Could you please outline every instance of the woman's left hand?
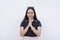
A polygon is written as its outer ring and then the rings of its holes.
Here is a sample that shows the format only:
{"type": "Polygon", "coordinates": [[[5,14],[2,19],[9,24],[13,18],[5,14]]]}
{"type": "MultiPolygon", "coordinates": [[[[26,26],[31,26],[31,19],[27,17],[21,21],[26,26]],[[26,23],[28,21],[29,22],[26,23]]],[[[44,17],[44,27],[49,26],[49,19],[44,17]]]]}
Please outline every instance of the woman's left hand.
{"type": "Polygon", "coordinates": [[[32,22],[34,21],[30,19],[29,22],[29,26],[32,27],[32,22]]]}

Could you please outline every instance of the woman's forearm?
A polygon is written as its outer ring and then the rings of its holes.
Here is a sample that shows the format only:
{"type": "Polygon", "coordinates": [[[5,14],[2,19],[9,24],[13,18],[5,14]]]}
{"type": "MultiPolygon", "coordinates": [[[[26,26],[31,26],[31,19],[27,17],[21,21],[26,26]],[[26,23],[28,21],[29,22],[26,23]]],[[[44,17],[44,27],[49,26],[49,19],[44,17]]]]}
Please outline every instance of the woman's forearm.
{"type": "Polygon", "coordinates": [[[28,31],[29,25],[23,30],[24,32],[24,34],[28,31]]]}
{"type": "Polygon", "coordinates": [[[23,37],[28,30],[29,26],[29,24],[26,28],[21,31],[21,37],[22,35],[23,37]]]}
{"type": "Polygon", "coordinates": [[[37,30],[32,26],[31,28],[34,33],[38,36],[40,36],[41,32],[41,30],[37,30]]]}

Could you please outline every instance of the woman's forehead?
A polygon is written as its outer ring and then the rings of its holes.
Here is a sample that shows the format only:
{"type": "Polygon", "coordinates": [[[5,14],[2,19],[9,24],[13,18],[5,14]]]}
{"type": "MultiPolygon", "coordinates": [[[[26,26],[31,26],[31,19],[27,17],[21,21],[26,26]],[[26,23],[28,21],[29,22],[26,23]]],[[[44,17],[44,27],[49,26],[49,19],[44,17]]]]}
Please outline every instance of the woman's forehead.
{"type": "Polygon", "coordinates": [[[33,10],[31,9],[29,9],[28,12],[33,12],[33,10]]]}

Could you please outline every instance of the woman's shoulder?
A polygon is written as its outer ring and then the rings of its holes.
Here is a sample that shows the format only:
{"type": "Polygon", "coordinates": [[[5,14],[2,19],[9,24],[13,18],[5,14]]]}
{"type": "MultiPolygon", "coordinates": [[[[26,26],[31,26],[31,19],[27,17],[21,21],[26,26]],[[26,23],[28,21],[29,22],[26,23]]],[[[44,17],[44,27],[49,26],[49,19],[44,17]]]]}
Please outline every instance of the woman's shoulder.
{"type": "Polygon", "coordinates": [[[35,20],[35,22],[39,25],[37,26],[42,26],[40,21],[39,20],[35,20]]]}
{"type": "Polygon", "coordinates": [[[34,21],[36,22],[41,22],[38,20],[38,19],[34,21]]]}
{"type": "Polygon", "coordinates": [[[28,22],[28,20],[24,20],[21,22],[25,22],[23,23],[28,22]]]}

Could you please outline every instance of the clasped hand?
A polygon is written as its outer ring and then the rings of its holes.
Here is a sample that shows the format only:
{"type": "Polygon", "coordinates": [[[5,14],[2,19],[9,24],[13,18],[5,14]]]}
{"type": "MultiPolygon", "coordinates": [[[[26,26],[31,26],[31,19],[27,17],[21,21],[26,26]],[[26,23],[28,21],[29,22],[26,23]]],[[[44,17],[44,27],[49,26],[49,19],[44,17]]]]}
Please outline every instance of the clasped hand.
{"type": "Polygon", "coordinates": [[[29,27],[32,27],[32,22],[34,21],[30,19],[29,22],[28,26],[29,24],[29,27]]]}

